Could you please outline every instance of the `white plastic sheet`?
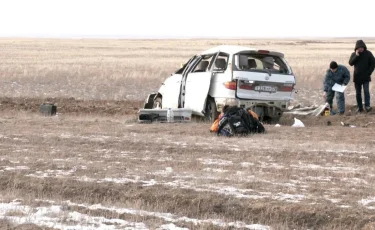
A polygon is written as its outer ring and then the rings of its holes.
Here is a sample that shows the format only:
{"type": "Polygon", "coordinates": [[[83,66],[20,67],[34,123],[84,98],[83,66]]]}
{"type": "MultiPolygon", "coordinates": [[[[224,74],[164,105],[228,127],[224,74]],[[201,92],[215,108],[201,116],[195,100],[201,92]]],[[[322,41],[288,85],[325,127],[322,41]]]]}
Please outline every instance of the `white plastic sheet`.
{"type": "Polygon", "coordinates": [[[305,127],[305,126],[302,121],[296,118],[294,118],[294,125],[293,123],[292,127],[305,127]]]}

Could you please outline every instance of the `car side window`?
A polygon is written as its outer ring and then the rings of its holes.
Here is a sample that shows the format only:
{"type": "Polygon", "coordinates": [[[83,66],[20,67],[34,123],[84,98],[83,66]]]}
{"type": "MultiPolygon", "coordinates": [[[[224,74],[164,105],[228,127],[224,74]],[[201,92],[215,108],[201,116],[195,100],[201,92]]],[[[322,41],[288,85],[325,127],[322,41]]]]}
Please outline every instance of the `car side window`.
{"type": "Polygon", "coordinates": [[[210,54],[212,55],[206,55],[202,56],[202,58],[193,69],[192,71],[193,73],[198,72],[205,72],[209,71],[209,65],[212,60],[215,56],[215,54],[210,54]]]}
{"type": "Polygon", "coordinates": [[[218,72],[224,72],[227,68],[228,63],[229,55],[225,53],[219,53],[219,54],[216,59],[214,63],[211,64],[212,68],[213,71],[218,72]]]}
{"type": "Polygon", "coordinates": [[[256,65],[255,69],[264,69],[263,62],[259,59],[255,58],[254,60],[255,60],[256,65]]]}

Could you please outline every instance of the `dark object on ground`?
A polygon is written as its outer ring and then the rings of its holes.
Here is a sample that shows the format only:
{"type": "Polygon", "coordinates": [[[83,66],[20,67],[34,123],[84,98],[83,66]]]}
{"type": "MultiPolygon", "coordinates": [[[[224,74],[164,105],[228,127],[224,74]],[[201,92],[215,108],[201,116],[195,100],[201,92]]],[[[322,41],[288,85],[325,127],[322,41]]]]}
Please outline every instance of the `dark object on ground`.
{"type": "Polygon", "coordinates": [[[150,122],[150,123],[154,121],[158,118],[159,118],[159,114],[155,114],[157,113],[153,114],[140,114],[139,119],[140,120],[150,122]]]}
{"type": "Polygon", "coordinates": [[[218,136],[222,135],[223,136],[246,135],[253,133],[265,133],[265,129],[261,122],[257,119],[252,116],[247,110],[236,106],[232,106],[227,108],[224,112],[224,114],[219,121],[219,124],[217,134],[218,136]]]}
{"type": "Polygon", "coordinates": [[[56,115],[57,109],[56,105],[49,103],[45,103],[41,104],[40,108],[40,112],[45,116],[51,116],[56,115]]]}

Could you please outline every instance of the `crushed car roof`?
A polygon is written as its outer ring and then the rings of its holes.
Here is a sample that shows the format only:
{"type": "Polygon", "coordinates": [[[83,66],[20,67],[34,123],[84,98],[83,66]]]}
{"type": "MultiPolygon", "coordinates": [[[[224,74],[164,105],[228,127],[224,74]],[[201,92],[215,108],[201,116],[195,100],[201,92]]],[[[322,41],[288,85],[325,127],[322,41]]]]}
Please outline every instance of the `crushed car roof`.
{"type": "MultiPolygon", "coordinates": [[[[232,45],[219,45],[221,46],[217,46],[204,51],[200,53],[200,55],[211,54],[219,52],[219,51],[222,52],[230,54],[233,54],[244,51],[256,51],[260,50],[256,48],[242,46],[232,45]]],[[[282,53],[269,50],[270,53],[274,55],[281,56],[285,56],[282,53]]]]}

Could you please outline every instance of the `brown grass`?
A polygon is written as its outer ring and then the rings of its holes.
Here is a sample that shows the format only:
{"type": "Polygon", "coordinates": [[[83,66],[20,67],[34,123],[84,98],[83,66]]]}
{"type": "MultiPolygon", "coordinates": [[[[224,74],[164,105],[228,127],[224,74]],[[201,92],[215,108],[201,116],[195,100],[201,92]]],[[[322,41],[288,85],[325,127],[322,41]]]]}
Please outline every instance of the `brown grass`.
{"type": "MultiPolygon", "coordinates": [[[[0,193],[3,204],[18,199],[24,205],[36,210],[40,207],[61,206],[62,212],[58,223],[77,224],[68,214],[76,212],[93,217],[104,217],[110,226],[109,220],[118,219],[134,223],[142,223],[152,230],[169,223],[192,229],[231,229],[235,227],[215,225],[212,220],[219,219],[227,224],[239,221],[249,224],[262,224],[277,229],[369,229],[374,226],[375,194],[373,190],[375,183],[374,131],[373,126],[363,127],[366,123],[375,121],[374,114],[337,117],[300,117],[305,123],[307,128],[292,128],[293,116],[284,116],[280,123],[282,127],[266,126],[267,133],[246,138],[220,138],[208,132],[211,124],[194,122],[190,124],[136,124],[136,113],[149,90],[156,90],[163,79],[191,55],[214,45],[225,43],[272,48],[284,52],[298,77],[298,87],[302,90],[297,96],[297,102],[314,103],[320,100],[318,89],[326,67],[332,58],[346,65],[355,40],[308,41],[236,40],[221,41],[195,40],[152,41],[148,40],[4,40],[0,41],[3,62],[0,66],[0,107],[0,193]],[[52,101],[58,104],[58,116],[44,118],[38,114],[38,106],[44,101],[52,101]],[[341,127],[340,120],[358,126],[355,128],[341,127]],[[332,122],[332,126],[326,126],[328,120],[332,122]]],[[[47,227],[30,224],[14,225],[9,217],[32,216],[36,211],[9,210],[0,224],[0,229],[48,229],[47,227]]],[[[373,41],[367,41],[369,48],[373,47],[373,41]]],[[[348,102],[352,99],[349,88],[348,102]]]]}

